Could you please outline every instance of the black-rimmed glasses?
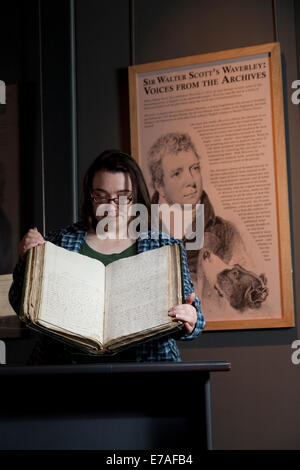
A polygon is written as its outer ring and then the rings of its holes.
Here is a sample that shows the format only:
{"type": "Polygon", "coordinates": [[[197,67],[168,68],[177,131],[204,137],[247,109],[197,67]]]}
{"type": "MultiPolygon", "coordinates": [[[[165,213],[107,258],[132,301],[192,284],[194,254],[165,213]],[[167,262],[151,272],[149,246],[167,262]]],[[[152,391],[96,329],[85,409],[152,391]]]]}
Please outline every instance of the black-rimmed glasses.
{"type": "Polygon", "coordinates": [[[91,198],[95,204],[108,204],[112,201],[113,201],[115,205],[128,205],[132,202],[133,198],[133,195],[129,194],[131,195],[119,195],[113,198],[111,198],[104,196],[95,195],[91,195],[91,198]]]}

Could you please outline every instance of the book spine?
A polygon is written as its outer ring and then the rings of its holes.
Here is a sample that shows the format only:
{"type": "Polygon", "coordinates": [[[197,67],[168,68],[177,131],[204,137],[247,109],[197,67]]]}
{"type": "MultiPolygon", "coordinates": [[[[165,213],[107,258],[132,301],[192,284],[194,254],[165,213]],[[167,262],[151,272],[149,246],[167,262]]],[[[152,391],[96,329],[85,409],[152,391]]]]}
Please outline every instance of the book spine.
{"type": "Polygon", "coordinates": [[[20,320],[27,323],[29,320],[27,316],[27,306],[24,305],[24,303],[26,291],[29,287],[29,282],[28,282],[30,275],[30,271],[31,263],[32,259],[33,249],[30,249],[27,253],[24,276],[21,298],[19,316],[20,320]]]}

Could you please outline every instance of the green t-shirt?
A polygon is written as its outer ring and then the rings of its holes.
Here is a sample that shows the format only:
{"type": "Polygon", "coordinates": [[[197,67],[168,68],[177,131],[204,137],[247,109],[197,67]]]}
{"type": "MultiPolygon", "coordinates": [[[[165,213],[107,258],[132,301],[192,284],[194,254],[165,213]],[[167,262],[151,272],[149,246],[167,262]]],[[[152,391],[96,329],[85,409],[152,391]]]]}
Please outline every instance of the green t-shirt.
{"type": "Polygon", "coordinates": [[[132,245],[121,252],[120,253],[104,254],[97,251],[93,249],[84,241],[82,245],[79,253],[90,257],[99,260],[106,266],[112,262],[122,258],[126,258],[134,255],[137,254],[137,242],[136,242],[132,245]]]}

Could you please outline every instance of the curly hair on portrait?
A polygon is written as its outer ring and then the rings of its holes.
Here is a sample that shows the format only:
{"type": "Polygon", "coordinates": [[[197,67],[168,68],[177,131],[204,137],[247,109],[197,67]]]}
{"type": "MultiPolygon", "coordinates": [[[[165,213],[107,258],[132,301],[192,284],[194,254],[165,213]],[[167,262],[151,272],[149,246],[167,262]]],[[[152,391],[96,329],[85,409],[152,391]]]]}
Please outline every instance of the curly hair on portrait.
{"type": "Polygon", "coordinates": [[[148,153],[148,165],[151,175],[153,189],[157,189],[155,187],[163,184],[163,175],[161,161],[165,154],[176,154],[180,152],[187,152],[191,150],[195,154],[198,159],[200,159],[200,157],[193,142],[192,141],[188,133],[172,132],[160,136],[153,144],[150,149],[148,153]]]}

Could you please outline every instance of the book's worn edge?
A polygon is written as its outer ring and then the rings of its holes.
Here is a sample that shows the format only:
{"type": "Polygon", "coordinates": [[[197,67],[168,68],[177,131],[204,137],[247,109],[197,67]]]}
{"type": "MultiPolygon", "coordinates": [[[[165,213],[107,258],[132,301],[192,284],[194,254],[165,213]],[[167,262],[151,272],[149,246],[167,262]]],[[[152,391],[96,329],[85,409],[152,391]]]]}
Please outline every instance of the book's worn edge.
{"type": "Polygon", "coordinates": [[[110,356],[115,355],[123,351],[139,345],[139,344],[158,339],[165,336],[175,333],[183,328],[184,324],[179,323],[171,329],[167,331],[164,331],[159,333],[157,332],[152,335],[145,338],[140,338],[134,341],[124,344],[120,346],[116,345],[112,347],[108,347],[101,349],[92,348],[77,342],[76,340],[72,340],[49,330],[39,325],[36,325],[30,322],[26,324],[28,328],[37,332],[45,335],[51,338],[67,345],[86,354],[88,356],[110,356]]]}
{"type": "Polygon", "coordinates": [[[25,312],[25,308],[28,313],[28,306],[25,306],[24,302],[26,301],[26,295],[27,297],[27,301],[29,296],[29,292],[25,292],[30,289],[30,285],[29,281],[32,264],[33,249],[30,249],[27,253],[25,264],[25,268],[23,282],[21,298],[19,315],[19,319],[24,322],[26,323],[30,321],[28,317],[25,312]]]}
{"type": "Polygon", "coordinates": [[[176,252],[178,259],[179,269],[177,270],[178,282],[178,287],[180,287],[180,291],[178,293],[178,300],[179,304],[185,303],[184,292],[184,285],[182,267],[182,248],[181,244],[176,244],[176,252]]]}
{"type": "Polygon", "coordinates": [[[145,330],[142,332],[148,336],[136,335],[132,335],[129,342],[126,340],[126,336],[122,341],[122,337],[117,339],[118,340],[113,340],[113,344],[108,343],[105,347],[109,350],[114,350],[118,348],[121,350],[123,347],[130,346],[134,344],[142,343],[150,340],[157,339],[163,336],[169,335],[174,333],[178,330],[181,330],[184,325],[183,322],[173,320],[173,321],[167,324],[163,330],[157,329],[162,327],[157,327],[156,331],[150,330],[145,330]],[[152,332],[153,333],[147,333],[147,331],[152,332]],[[133,339],[136,338],[136,340],[133,339]]]}
{"type": "Polygon", "coordinates": [[[108,267],[104,265],[105,270],[104,281],[104,299],[103,318],[103,335],[102,339],[104,344],[105,338],[105,334],[106,318],[107,304],[107,300],[109,297],[108,298],[106,290],[107,288],[107,276],[106,267],[108,267]]]}
{"type": "Polygon", "coordinates": [[[37,256],[37,246],[36,246],[31,249],[31,256],[30,275],[29,279],[30,283],[30,288],[28,296],[27,304],[28,312],[28,320],[30,321],[34,321],[34,317],[32,315],[32,309],[34,313],[35,304],[34,306],[34,301],[36,297],[35,273],[35,269],[37,256]]]}
{"type": "Polygon", "coordinates": [[[181,259],[180,244],[168,245],[168,278],[169,300],[169,308],[184,303],[182,293],[182,270],[181,259]]]}
{"type": "Polygon", "coordinates": [[[41,309],[42,304],[44,299],[43,296],[44,273],[47,244],[52,243],[47,241],[42,245],[36,247],[36,258],[40,258],[39,275],[38,291],[39,293],[36,306],[36,310],[34,316],[34,322],[37,322],[38,320],[41,309]]]}
{"type": "MultiPolygon", "coordinates": [[[[77,348],[86,351],[91,351],[95,350],[104,351],[99,343],[95,341],[95,348],[79,341],[79,340],[75,339],[80,337],[76,336],[72,339],[66,336],[62,333],[55,331],[41,325],[30,322],[25,326],[39,333],[45,334],[47,336],[53,339],[71,346],[77,349],[77,348]]],[[[88,338],[87,338],[87,341],[94,342],[88,338]]]]}
{"type": "Polygon", "coordinates": [[[168,309],[169,309],[173,307],[172,302],[173,295],[172,297],[173,292],[173,288],[171,280],[172,280],[172,276],[169,274],[172,274],[172,248],[170,245],[167,247],[168,259],[168,309]]]}

